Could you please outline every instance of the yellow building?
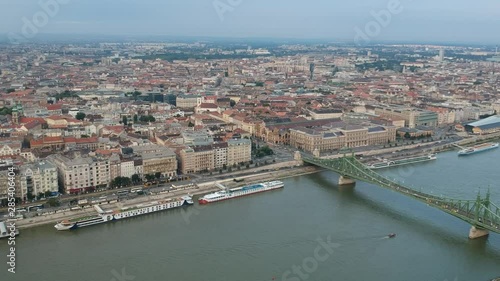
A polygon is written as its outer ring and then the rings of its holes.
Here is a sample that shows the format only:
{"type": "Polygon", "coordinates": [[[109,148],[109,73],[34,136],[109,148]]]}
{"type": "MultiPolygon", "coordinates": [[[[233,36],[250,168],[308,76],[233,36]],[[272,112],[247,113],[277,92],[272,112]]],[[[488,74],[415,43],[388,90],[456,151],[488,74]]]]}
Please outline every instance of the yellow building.
{"type": "Polygon", "coordinates": [[[241,139],[237,140],[228,140],[227,159],[227,165],[230,166],[236,164],[245,163],[251,161],[251,141],[248,139],[241,139]]]}
{"type": "Polygon", "coordinates": [[[201,146],[197,147],[191,148],[190,147],[180,150],[180,162],[181,170],[182,174],[186,174],[199,172],[204,171],[211,171],[215,169],[215,150],[213,150],[211,146],[201,146]]]}
{"type": "Polygon", "coordinates": [[[380,126],[369,127],[355,126],[348,126],[340,128],[320,128],[314,129],[302,128],[290,129],[290,145],[296,148],[307,151],[312,153],[316,149],[320,152],[337,150],[344,147],[353,148],[387,143],[388,141],[393,142],[396,138],[396,127],[380,126]]]}
{"type": "Polygon", "coordinates": [[[147,153],[141,153],[143,164],[143,175],[154,175],[159,172],[164,177],[177,176],[177,161],[175,153],[169,150],[167,151],[162,151],[147,153]]]}

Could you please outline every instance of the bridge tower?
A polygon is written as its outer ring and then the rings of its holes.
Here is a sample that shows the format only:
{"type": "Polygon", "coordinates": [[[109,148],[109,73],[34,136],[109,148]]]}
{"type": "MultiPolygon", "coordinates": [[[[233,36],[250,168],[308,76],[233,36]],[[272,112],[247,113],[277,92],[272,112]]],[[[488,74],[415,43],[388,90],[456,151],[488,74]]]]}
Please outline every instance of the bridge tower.
{"type": "MultiPolygon", "coordinates": [[[[480,214],[481,210],[481,205],[483,205],[487,208],[489,207],[490,199],[490,194],[489,189],[484,202],[481,198],[481,197],[480,193],[478,193],[475,206],[475,221],[477,222],[481,222],[480,214]]],[[[469,233],[469,239],[475,239],[489,235],[489,231],[476,225],[473,225],[470,230],[469,233]]],[[[485,211],[483,218],[487,220],[487,212],[485,211]]]]}
{"type": "MultiPolygon", "coordinates": [[[[349,185],[351,186],[355,184],[356,183],[355,180],[345,175],[340,174],[338,185],[341,186],[345,186],[349,185]]],[[[343,157],[343,159],[347,159],[349,157],[355,157],[354,154],[353,150],[347,147],[343,147],[345,148],[340,149],[339,154],[344,154],[343,157]],[[347,154],[351,154],[350,156],[347,154]]]]}

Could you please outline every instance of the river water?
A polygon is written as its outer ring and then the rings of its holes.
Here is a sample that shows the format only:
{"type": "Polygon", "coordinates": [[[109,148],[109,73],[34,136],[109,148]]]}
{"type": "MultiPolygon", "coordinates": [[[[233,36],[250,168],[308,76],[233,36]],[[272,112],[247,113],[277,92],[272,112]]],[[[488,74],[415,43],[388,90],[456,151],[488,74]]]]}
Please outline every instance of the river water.
{"type": "MultiPolygon", "coordinates": [[[[397,193],[358,181],[355,188],[339,188],[336,184],[339,176],[332,172],[327,171],[316,174],[286,179],[284,189],[218,203],[202,207],[197,206],[148,215],[105,225],[90,227],[71,232],[57,232],[51,225],[24,230],[17,240],[16,254],[17,258],[16,274],[7,273],[7,244],[5,240],[0,241],[0,280],[77,281],[99,280],[106,281],[148,281],[165,280],[198,281],[332,280],[349,281],[369,280],[392,281],[456,281],[460,280],[485,281],[500,276],[500,235],[492,233],[488,239],[470,240],[467,237],[470,226],[455,218],[397,193]],[[394,239],[385,238],[388,233],[397,233],[394,239]]],[[[457,198],[474,199],[480,187],[483,193],[490,187],[494,203],[500,204],[500,149],[460,158],[453,152],[439,154],[437,161],[379,171],[384,174],[430,193],[457,198]]]]}

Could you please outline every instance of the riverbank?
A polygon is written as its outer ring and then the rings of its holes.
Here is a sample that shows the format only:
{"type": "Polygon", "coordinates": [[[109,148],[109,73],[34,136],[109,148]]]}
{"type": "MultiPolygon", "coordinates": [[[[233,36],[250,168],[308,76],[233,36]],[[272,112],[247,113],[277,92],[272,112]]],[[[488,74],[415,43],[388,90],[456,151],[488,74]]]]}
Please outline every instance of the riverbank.
{"type": "MultiPolygon", "coordinates": [[[[254,174],[237,177],[238,179],[242,179],[245,181],[237,183],[231,178],[220,180],[209,179],[208,181],[193,185],[178,186],[174,191],[165,191],[155,194],[103,205],[107,209],[111,209],[120,208],[126,206],[136,205],[159,200],[175,198],[188,194],[195,197],[219,190],[214,184],[219,183],[231,188],[249,184],[293,177],[315,173],[321,171],[322,169],[310,166],[290,166],[285,169],[276,168],[272,171],[258,172],[254,174]]],[[[15,221],[18,229],[23,229],[56,223],[63,220],[68,220],[96,214],[95,210],[91,207],[78,210],[61,210],[57,212],[15,221]]]]}

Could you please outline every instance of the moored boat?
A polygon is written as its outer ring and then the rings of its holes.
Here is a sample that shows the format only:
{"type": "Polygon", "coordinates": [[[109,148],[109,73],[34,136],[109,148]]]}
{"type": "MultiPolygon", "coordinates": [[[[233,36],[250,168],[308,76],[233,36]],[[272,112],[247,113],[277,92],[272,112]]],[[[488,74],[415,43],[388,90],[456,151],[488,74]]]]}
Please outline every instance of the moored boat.
{"type": "Polygon", "coordinates": [[[94,206],[98,214],[96,215],[79,218],[71,220],[67,220],[57,223],[54,227],[58,230],[62,231],[67,230],[71,230],[83,227],[104,223],[121,219],[128,218],[151,213],[165,210],[194,204],[193,199],[189,196],[185,196],[175,199],[170,199],[127,207],[115,210],[102,210],[98,205],[94,206]]]}
{"type": "Polygon", "coordinates": [[[9,229],[9,228],[5,222],[0,222],[0,239],[5,238],[12,237],[12,232],[14,232],[14,236],[20,235],[19,234],[19,230],[17,229],[13,230],[9,229]]]}
{"type": "Polygon", "coordinates": [[[485,143],[483,144],[477,145],[472,147],[463,149],[458,152],[459,157],[460,156],[463,156],[472,154],[489,150],[494,149],[499,147],[499,143],[485,143]]]}
{"type": "Polygon", "coordinates": [[[375,163],[371,164],[368,168],[374,169],[378,169],[391,167],[405,165],[412,164],[429,161],[432,160],[436,160],[437,158],[436,154],[430,154],[428,155],[420,156],[401,159],[393,160],[389,161],[391,160],[384,159],[383,162],[375,163]]]}
{"type": "Polygon", "coordinates": [[[261,183],[240,187],[238,188],[228,189],[206,195],[202,197],[198,200],[200,204],[206,204],[235,198],[249,195],[253,194],[272,190],[282,188],[284,187],[284,183],[280,181],[273,181],[269,182],[261,183]]]}

